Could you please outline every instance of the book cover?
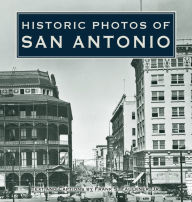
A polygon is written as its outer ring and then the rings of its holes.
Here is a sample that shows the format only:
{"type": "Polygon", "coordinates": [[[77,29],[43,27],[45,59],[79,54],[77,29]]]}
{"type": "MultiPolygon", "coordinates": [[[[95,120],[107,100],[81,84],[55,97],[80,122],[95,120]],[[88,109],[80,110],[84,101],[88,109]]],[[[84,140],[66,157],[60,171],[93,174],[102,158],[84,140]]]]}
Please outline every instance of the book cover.
{"type": "Polygon", "coordinates": [[[188,199],[192,191],[191,185],[192,179],[192,122],[191,118],[192,112],[192,42],[191,1],[157,0],[144,0],[130,1],[120,0],[90,1],[86,0],[72,1],[67,0],[27,1],[21,0],[13,1],[9,0],[1,2],[1,12],[0,55],[1,61],[0,74],[0,194],[2,198],[12,198],[27,197],[41,201],[43,196],[51,201],[61,200],[72,195],[74,200],[92,199],[91,192],[105,191],[107,195],[97,196],[103,200],[121,200],[121,195],[118,191],[123,191],[123,200],[143,200],[136,194],[141,193],[146,194],[146,200],[154,200],[149,194],[159,201],[168,200],[188,199]],[[77,193],[84,191],[84,195],[77,193]]]}

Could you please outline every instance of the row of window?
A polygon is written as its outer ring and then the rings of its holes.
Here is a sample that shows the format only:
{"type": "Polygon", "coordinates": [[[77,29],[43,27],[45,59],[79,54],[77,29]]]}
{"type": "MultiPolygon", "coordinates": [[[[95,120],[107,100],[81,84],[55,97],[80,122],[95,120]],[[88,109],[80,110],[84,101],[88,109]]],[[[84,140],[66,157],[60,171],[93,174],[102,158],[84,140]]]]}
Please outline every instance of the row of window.
{"type": "MultiPolygon", "coordinates": [[[[172,140],[172,149],[185,149],[185,140],[172,140]]],[[[154,150],[161,149],[165,149],[165,140],[153,140],[153,148],[154,150]]]]}
{"type": "MultiPolygon", "coordinates": [[[[164,75],[162,74],[154,74],[156,75],[151,75],[151,84],[154,85],[164,85],[164,75]]],[[[171,74],[171,84],[184,84],[184,74],[171,74]]],[[[191,84],[192,82],[192,73],[191,75],[191,84]]]]}
{"type": "Polygon", "coordinates": [[[52,96],[52,92],[53,94],[52,90],[46,89],[29,88],[28,88],[16,88],[12,89],[0,89],[0,95],[15,94],[15,95],[22,94],[41,94],[48,95],[52,96]]]}
{"type": "MultiPolygon", "coordinates": [[[[165,166],[166,165],[166,161],[165,157],[153,157],[153,165],[156,166],[165,166]]],[[[180,163],[180,157],[178,156],[173,156],[173,157],[172,161],[173,159],[173,164],[175,164],[176,165],[180,163]]],[[[182,159],[182,163],[185,163],[185,156],[183,156],[182,159]]]]}
{"type": "Polygon", "coordinates": [[[170,60],[168,59],[161,59],[163,58],[155,59],[151,59],[151,68],[165,68],[163,67],[169,65],[169,60],[170,62],[170,66],[173,67],[183,67],[184,65],[187,66],[192,66],[192,56],[191,58],[187,57],[189,58],[185,58],[185,62],[184,63],[184,58],[182,57],[177,57],[179,58],[174,59],[176,58],[170,60]]]}
{"type": "MultiPolygon", "coordinates": [[[[172,123],[172,133],[174,134],[178,134],[185,133],[185,123],[172,123]]],[[[152,133],[155,134],[165,134],[165,124],[152,124],[152,133]]]]}
{"type": "Polygon", "coordinates": [[[40,107],[33,107],[37,109],[31,109],[32,107],[31,105],[27,107],[23,106],[18,106],[11,109],[12,108],[8,106],[7,105],[5,110],[4,107],[0,106],[0,116],[18,116],[21,118],[37,118],[41,116],[53,116],[62,118],[63,117],[67,117],[67,108],[65,107],[58,107],[54,106],[49,108],[49,106],[43,105],[40,107]]]}
{"type": "MultiPolygon", "coordinates": [[[[46,153],[42,153],[42,154],[32,151],[34,152],[27,152],[23,151],[25,152],[21,152],[21,157],[20,155],[21,161],[21,165],[22,167],[31,166],[46,165],[47,163],[48,157],[46,153]]],[[[68,153],[66,152],[60,152],[59,155],[60,162],[59,163],[63,165],[68,165],[68,153]]],[[[59,156],[55,153],[50,153],[49,158],[49,163],[55,165],[58,163],[56,158],[54,158],[59,156]]],[[[0,153],[0,166],[4,166],[4,154],[2,153],[0,153]]],[[[7,161],[6,165],[12,165],[11,161],[10,163],[9,160],[10,156],[8,154],[7,157],[7,161]]],[[[19,160],[19,156],[14,153],[11,154],[15,157],[13,158],[19,160]]],[[[16,165],[19,165],[17,160],[16,165]]]]}
{"type": "MultiPolygon", "coordinates": [[[[21,140],[25,140],[27,136],[27,130],[24,128],[22,128],[21,131],[21,140]]],[[[37,132],[36,128],[33,128],[31,133],[32,139],[37,139],[37,132]]]]}
{"type": "MultiPolygon", "coordinates": [[[[171,91],[172,95],[171,96],[171,100],[174,101],[184,101],[185,97],[184,99],[184,90],[175,90],[171,91]]],[[[154,101],[164,101],[165,99],[164,95],[164,91],[152,91],[152,95],[151,100],[154,101]]]]}
{"type": "Polygon", "coordinates": [[[119,127],[123,125],[123,113],[121,110],[121,112],[115,119],[112,123],[112,126],[113,132],[117,130],[119,127]]]}
{"type": "MultiPolygon", "coordinates": [[[[164,107],[153,107],[152,110],[152,117],[155,118],[163,118],[164,116],[164,107]]],[[[184,117],[185,115],[184,107],[172,107],[172,117],[184,117]]]]}
{"type": "MultiPolygon", "coordinates": [[[[26,118],[26,111],[20,111],[19,114],[20,118],[26,118]]],[[[36,111],[31,111],[30,114],[31,119],[32,118],[36,118],[37,116],[36,117],[37,113],[36,111]]],[[[9,115],[12,116],[16,115],[16,111],[15,110],[11,110],[10,112],[9,110],[9,115]]],[[[2,109],[0,109],[0,116],[3,116],[4,114],[4,110],[2,109]]]]}

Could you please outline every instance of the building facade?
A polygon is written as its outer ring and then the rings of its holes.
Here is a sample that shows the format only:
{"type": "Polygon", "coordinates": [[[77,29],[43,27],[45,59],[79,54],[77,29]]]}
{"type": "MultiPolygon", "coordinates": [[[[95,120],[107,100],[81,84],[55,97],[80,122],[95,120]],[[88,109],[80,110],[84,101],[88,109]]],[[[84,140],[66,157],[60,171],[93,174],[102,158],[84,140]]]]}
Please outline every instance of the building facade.
{"type": "Polygon", "coordinates": [[[96,145],[96,149],[94,150],[95,152],[96,168],[97,171],[102,172],[106,171],[106,161],[107,149],[107,145],[96,145]]]}
{"type": "Polygon", "coordinates": [[[0,174],[5,176],[6,186],[9,187],[11,181],[14,181],[18,185],[26,185],[30,184],[32,187],[41,186],[58,186],[70,184],[72,165],[72,116],[70,103],[65,102],[59,99],[59,96],[54,75],[49,76],[47,72],[38,71],[30,71],[0,72],[0,174]]]}
{"type": "Polygon", "coordinates": [[[120,171],[127,170],[128,162],[127,154],[128,156],[133,148],[136,147],[136,103],[133,99],[133,101],[128,101],[125,94],[124,94],[121,99],[114,111],[112,115],[111,124],[112,122],[112,127],[113,147],[114,169],[120,171]]]}
{"type": "Polygon", "coordinates": [[[106,137],[107,143],[107,147],[106,162],[106,171],[107,171],[111,172],[113,169],[114,164],[113,159],[113,136],[108,136],[106,137]]]}
{"type": "Polygon", "coordinates": [[[147,185],[150,183],[150,178],[152,179],[152,183],[157,185],[176,184],[180,183],[180,154],[182,154],[183,173],[184,183],[186,174],[191,172],[192,160],[192,103],[192,40],[182,40],[178,42],[176,49],[176,58],[174,59],[163,58],[141,59],[133,59],[132,65],[135,69],[136,81],[137,122],[137,149],[134,154],[134,174],[136,178],[135,183],[138,181],[147,185]],[[150,173],[150,165],[151,167],[151,176],[150,173]]]}

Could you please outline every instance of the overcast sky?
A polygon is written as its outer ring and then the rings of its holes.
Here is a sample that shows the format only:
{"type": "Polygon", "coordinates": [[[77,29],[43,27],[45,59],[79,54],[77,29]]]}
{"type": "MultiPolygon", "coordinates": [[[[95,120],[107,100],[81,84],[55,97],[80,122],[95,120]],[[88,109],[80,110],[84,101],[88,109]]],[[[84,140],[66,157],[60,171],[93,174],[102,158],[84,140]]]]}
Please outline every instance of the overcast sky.
{"type": "MultiPolygon", "coordinates": [[[[93,158],[92,151],[96,144],[106,144],[105,138],[109,133],[108,129],[109,121],[114,110],[123,93],[123,80],[126,79],[126,92],[129,97],[134,96],[135,92],[135,84],[134,71],[130,64],[131,59],[16,59],[16,12],[19,11],[139,11],[139,0],[52,0],[1,0],[0,13],[0,70],[12,70],[13,65],[18,70],[30,70],[39,69],[43,71],[47,71],[55,75],[60,94],[60,98],[65,100],[71,103],[74,120],[73,121],[73,154],[74,158],[82,158],[89,159],[93,158]]],[[[177,38],[192,38],[192,0],[143,0],[143,11],[177,11],[177,38]]]]}

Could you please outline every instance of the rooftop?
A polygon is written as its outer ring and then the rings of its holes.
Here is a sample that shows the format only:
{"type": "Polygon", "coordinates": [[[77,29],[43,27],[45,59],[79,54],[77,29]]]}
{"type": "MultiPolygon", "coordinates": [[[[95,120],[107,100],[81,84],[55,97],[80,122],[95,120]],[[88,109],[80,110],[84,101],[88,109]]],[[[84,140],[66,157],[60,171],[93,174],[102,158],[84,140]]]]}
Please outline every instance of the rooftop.
{"type": "Polygon", "coordinates": [[[61,100],[55,97],[46,95],[36,94],[25,95],[21,94],[23,95],[12,95],[0,96],[0,102],[1,104],[6,103],[4,104],[11,103],[25,103],[30,102],[28,103],[43,102],[56,102],[60,103],[67,104],[67,102],[61,100]]]}
{"type": "Polygon", "coordinates": [[[192,45],[192,39],[177,39],[176,41],[176,45],[192,45]]]}
{"type": "Polygon", "coordinates": [[[33,70],[31,71],[4,71],[0,72],[0,87],[9,87],[32,86],[38,86],[49,87],[53,87],[53,84],[49,77],[49,76],[48,72],[44,72],[37,70],[33,70]]]}
{"type": "Polygon", "coordinates": [[[124,102],[128,104],[132,104],[131,105],[136,103],[135,97],[129,97],[129,101],[127,98],[126,94],[123,94],[120,100],[112,114],[112,117],[110,121],[113,122],[113,121],[117,116],[119,113],[123,108],[123,104],[124,102]]]}

